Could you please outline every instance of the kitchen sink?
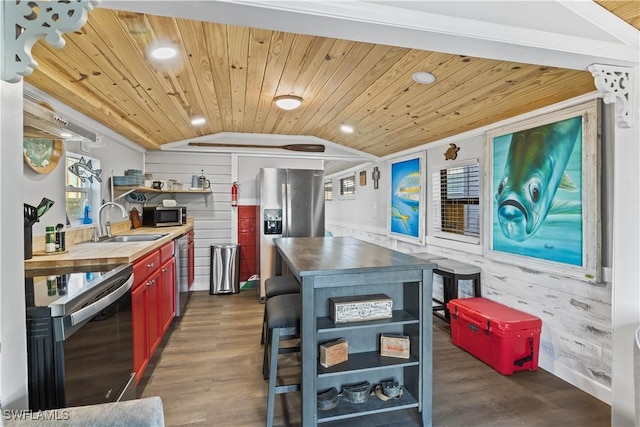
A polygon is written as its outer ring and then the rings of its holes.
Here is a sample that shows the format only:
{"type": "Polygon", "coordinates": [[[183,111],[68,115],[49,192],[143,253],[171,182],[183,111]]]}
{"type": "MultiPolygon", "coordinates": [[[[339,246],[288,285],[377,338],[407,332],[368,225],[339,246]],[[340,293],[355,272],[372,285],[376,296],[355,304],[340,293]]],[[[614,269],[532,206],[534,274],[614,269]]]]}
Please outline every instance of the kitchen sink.
{"type": "Polygon", "coordinates": [[[159,239],[167,235],[168,233],[163,234],[139,234],[123,235],[119,235],[104,239],[99,241],[100,243],[105,242],[137,242],[154,241],[159,239]]]}

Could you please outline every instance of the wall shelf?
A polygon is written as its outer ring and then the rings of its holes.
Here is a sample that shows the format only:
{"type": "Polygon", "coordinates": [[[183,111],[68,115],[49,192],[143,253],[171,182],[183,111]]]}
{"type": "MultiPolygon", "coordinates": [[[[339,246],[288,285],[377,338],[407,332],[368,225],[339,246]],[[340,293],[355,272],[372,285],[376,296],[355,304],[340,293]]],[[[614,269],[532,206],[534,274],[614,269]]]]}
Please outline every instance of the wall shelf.
{"type": "Polygon", "coordinates": [[[116,200],[122,198],[133,192],[137,192],[151,194],[155,195],[166,194],[170,194],[174,199],[176,194],[202,194],[205,202],[206,207],[208,203],[207,195],[213,192],[209,189],[187,190],[160,190],[148,187],[136,186],[113,186],[114,189],[123,192],[114,199],[116,200]]]}

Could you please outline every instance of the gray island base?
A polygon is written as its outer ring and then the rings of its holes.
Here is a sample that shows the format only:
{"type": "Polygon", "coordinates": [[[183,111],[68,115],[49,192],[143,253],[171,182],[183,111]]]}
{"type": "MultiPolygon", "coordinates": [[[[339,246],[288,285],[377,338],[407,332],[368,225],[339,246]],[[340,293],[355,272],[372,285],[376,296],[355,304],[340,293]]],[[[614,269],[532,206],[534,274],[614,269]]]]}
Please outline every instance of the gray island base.
{"type": "Polygon", "coordinates": [[[302,345],[302,426],[308,426],[366,415],[414,408],[420,413],[423,426],[432,426],[432,272],[436,265],[419,258],[350,237],[275,238],[276,256],[276,274],[294,274],[301,283],[302,305],[301,331],[302,345]],[[329,298],[371,295],[384,294],[393,300],[392,318],[344,323],[334,323],[329,317],[329,298]],[[334,387],[341,392],[343,387],[369,382],[372,388],[384,381],[399,381],[403,388],[402,396],[384,401],[374,395],[360,403],[350,403],[341,396],[335,409],[317,410],[317,395],[334,387]],[[348,360],[327,368],[319,364],[319,345],[341,338],[348,341],[348,360]],[[380,355],[380,334],[402,335],[410,338],[410,353],[408,358],[385,357],[380,355]]]}

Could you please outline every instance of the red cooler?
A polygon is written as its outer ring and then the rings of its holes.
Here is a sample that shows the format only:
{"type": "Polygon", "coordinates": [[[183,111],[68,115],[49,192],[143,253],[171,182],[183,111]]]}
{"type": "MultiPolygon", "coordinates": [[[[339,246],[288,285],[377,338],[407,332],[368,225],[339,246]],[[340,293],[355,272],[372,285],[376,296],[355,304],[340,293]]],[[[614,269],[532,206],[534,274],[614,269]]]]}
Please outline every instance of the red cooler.
{"type": "Polygon", "coordinates": [[[537,370],[538,366],[539,347],[541,327],[541,320],[537,317],[484,298],[451,299],[447,305],[451,318],[451,331],[453,344],[460,347],[491,366],[503,375],[511,375],[514,371],[529,370],[537,370]]]}

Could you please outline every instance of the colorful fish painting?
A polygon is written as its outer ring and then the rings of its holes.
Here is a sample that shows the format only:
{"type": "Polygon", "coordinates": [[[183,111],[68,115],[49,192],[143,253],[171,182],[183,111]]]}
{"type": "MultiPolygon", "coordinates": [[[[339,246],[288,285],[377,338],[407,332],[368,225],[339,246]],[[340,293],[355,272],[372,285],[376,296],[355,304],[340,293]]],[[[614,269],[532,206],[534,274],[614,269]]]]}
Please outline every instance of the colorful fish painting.
{"type": "Polygon", "coordinates": [[[93,169],[92,164],[92,160],[86,161],[83,156],[79,161],[68,167],[68,170],[75,175],[78,176],[83,183],[87,181],[87,180],[91,183],[93,183],[93,179],[95,178],[97,182],[102,182],[100,176],[102,169],[93,169]]]}
{"type": "Polygon", "coordinates": [[[569,213],[580,213],[580,203],[564,202],[555,198],[558,189],[577,191],[577,187],[565,171],[582,125],[581,116],[570,119],[514,133],[511,139],[502,177],[497,187],[495,198],[497,206],[497,214],[501,229],[505,237],[519,242],[527,240],[538,231],[549,214],[556,212],[569,213]]]}
{"type": "Polygon", "coordinates": [[[421,197],[423,189],[421,185],[420,158],[414,158],[397,162],[391,164],[391,175],[389,221],[389,232],[413,239],[420,239],[422,223],[420,206],[422,198],[421,197]]]}

